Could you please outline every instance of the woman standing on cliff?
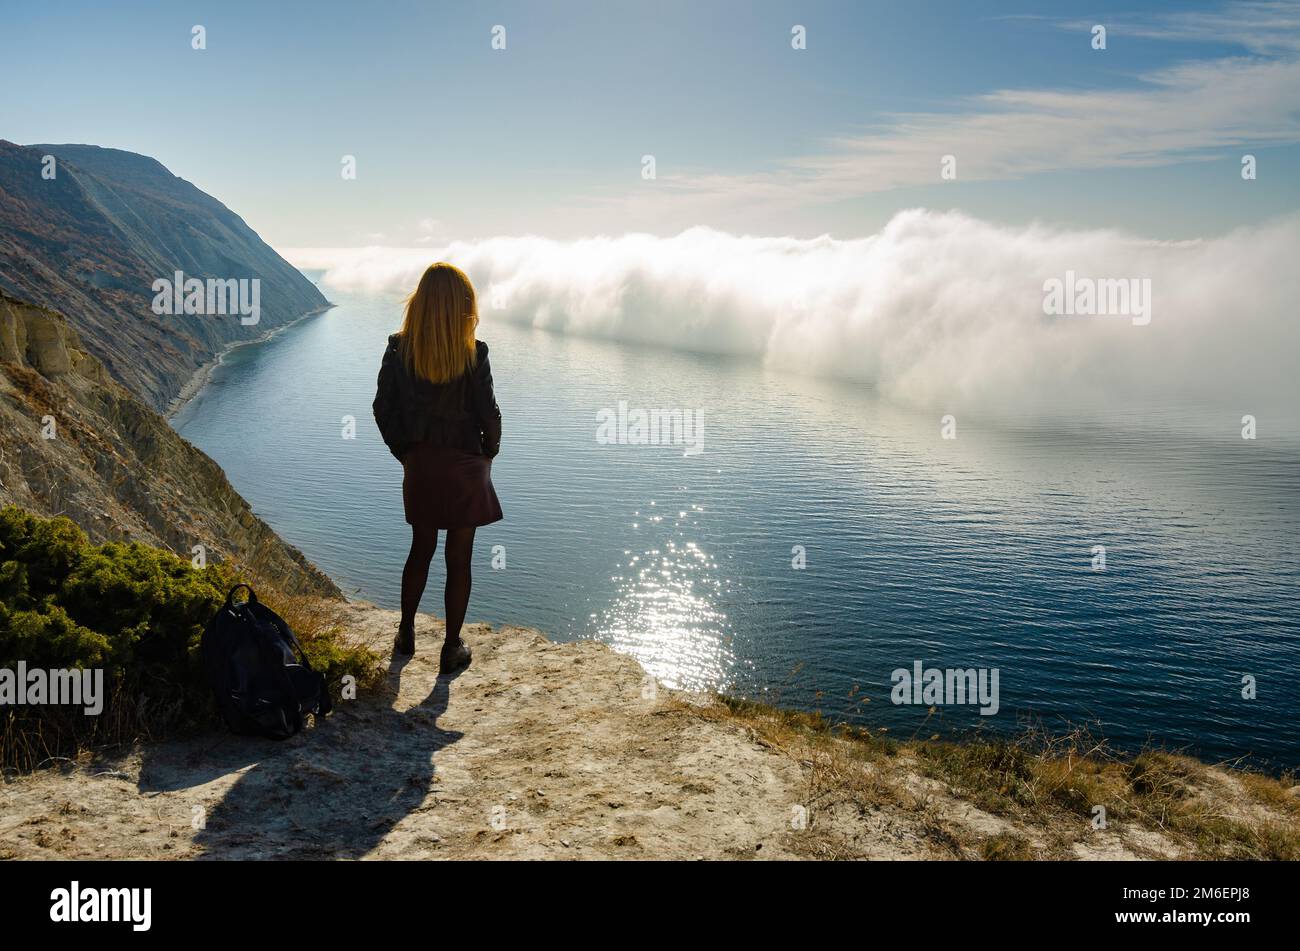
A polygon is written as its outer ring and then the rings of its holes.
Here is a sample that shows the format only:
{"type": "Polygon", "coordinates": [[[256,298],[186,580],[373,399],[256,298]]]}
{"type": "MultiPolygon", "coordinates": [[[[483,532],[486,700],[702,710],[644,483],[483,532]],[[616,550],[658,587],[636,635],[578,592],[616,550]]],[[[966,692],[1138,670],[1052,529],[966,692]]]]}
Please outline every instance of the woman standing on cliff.
{"type": "Polygon", "coordinates": [[[471,556],[476,527],[501,520],[502,511],[491,480],[491,462],[500,449],[501,415],[495,399],[486,343],[476,340],[477,311],[475,290],[466,274],[451,264],[439,263],[429,266],[406,304],[402,329],[390,337],[379,374],[373,412],[384,442],[404,467],[403,498],[406,520],[412,528],[412,545],[402,574],[400,623],[394,644],[398,654],[414,654],[414,619],[425,588],[440,529],[446,531],[445,640],[439,666],[444,675],[468,665],[472,653],[460,636],[471,590],[471,556]]]}

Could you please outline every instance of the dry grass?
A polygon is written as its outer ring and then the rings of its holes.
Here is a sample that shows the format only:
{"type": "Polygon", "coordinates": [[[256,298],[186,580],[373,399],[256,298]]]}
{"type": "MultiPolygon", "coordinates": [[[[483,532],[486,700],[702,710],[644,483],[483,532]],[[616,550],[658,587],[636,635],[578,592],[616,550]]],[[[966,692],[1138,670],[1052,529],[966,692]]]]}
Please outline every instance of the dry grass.
{"type": "MultiPolygon", "coordinates": [[[[980,738],[959,742],[928,740],[895,741],[870,730],[833,723],[820,715],[787,711],[748,701],[722,698],[713,707],[693,708],[700,715],[729,720],[751,729],[759,740],[800,761],[808,781],[809,829],[816,829],[819,814],[891,815],[916,821],[933,855],[1000,860],[1075,856],[1075,848],[1097,844],[1097,807],[1104,809],[1104,835],[1136,855],[1176,855],[1187,858],[1300,860],[1300,790],[1292,773],[1277,777],[1224,765],[1212,766],[1176,753],[1150,749],[1133,758],[1120,757],[1085,727],[1055,737],[1035,728],[1011,740],[980,738]],[[974,807],[988,822],[963,821],[965,807],[974,807]],[[1167,843],[1168,849],[1152,852],[1150,842],[1167,843]],[[995,823],[1007,828],[989,832],[995,823]]],[[[845,858],[868,854],[864,847],[824,836],[809,836],[809,847],[825,857],[845,858]]]]}
{"type": "Polygon", "coordinates": [[[7,709],[0,719],[0,760],[6,771],[29,772],[62,762],[75,761],[93,750],[108,748],[133,739],[154,740],[166,732],[158,727],[161,720],[174,717],[174,711],[159,703],[150,703],[147,697],[136,698],[134,703],[123,697],[119,685],[105,701],[104,711],[96,717],[86,717],[80,708],[45,707],[33,712],[27,708],[7,709]]]}
{"type": "Polygon", "coordinates": [[[1032,845],[1028,839],[1015,833],[998,833],[983,840],[979,846],[980,854],[983,859],[991,861],[1014,861],[1029,860],[1036,857],[1032,845]]]}
{"type": "Polygon", "coordinates": [[[1210,767],[1189,758],[1160,751],[1146,751],[1128,764],[1117,764],[1117,768],[1124,771],[1132,794],[1126,803],[1135,819],[1191,843],[1198,857],[1283,860],[1300,860],[1300,799],[1294,788],[1283,784],[1295,778],[1278,779],[1258,773],[1210,767]]]}

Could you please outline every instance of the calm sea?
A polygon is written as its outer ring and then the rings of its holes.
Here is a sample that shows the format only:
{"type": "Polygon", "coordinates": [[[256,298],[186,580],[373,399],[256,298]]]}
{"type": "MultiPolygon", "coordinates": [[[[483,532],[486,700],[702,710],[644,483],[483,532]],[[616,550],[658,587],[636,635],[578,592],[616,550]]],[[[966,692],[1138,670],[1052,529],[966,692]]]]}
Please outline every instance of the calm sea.
{"type": "MultiPolygon", "coordinates": [[[[1011,732],[1032,721],[1055,731],[1086,723],[1123,749],[1152,743],[1219,759],[1251,755],[1279,768],[1300,766],[1300,443],[1293,423],[1241,439],[1241,407],[1154,406],[1094,412],[1069,403],[998,422],[961,415],[955,439],[941,439],[941,413],[892,408],[863,386],[774,374],[751,362],[574,338],[492,322],[489,314],[479,332],[489,342],[506,435],[492,474],[507,518],[479,531],[471,619],[536,627],[555,639],[598,638],[631,655],[669,685],[715,689],[888,727],[898,738],[980,728],[1011,732]],[[975,706],[893,705],[891,673],[919,662],[927,668],[997,668],[999,711],[982,717],[975,706]],[[631,409],[667,408],[701,413],[704,452],[687,456],[680,445],[610,445],[597,442],[597,414],[623,401],[631,409]],[[1243,678],[1254,678],[1256,697],[1243,698],[1243,678]]],[[[396,297],[330,292],[340,306],[266,343],[232,352],[174,423],[179,432],[214,457],[258,513],[350,593],[395,608],[408,538],[400,501],[400,468],[381,443],[370,412],[380,355],[400,313],[396,297]],[[344,438],[347,417],[355,417],[355,439],[344,438]]],[[[423,608],[441,614],[441,567],[437,561],[423,608]]]]}

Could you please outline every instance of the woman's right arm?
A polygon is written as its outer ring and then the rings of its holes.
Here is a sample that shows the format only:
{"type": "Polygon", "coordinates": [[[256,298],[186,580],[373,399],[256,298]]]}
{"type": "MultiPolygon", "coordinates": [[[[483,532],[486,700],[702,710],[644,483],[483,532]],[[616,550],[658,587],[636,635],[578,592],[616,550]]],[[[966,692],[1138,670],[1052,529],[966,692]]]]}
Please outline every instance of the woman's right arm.
{"type": "Polygon", "coordinates": [[[397,373],[394,365],[395,351],[390,347],[385,353],[378,376],[376,395],[372,405],[375,420],[382,438],[394,457],[401,461],[405,446],[400,440],[399,432],[400,424],[400,411],[397,373]]]}

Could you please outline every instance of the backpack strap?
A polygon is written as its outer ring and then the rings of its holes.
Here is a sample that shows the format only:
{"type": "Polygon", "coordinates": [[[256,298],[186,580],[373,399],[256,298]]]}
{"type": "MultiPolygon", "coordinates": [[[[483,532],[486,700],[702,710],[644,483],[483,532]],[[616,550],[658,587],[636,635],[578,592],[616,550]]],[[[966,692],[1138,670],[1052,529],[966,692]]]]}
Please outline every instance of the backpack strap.
{"type": "Polygon", "coordinates": [[[248,592],[248,597],[246,603],[257,604],[258,600],[254,590],[247,583],[240,583],[233,586],[229,591],[225,600],[225,607],[232,610],[234,606],[234,596],[237,591],[242,588],[248,592]]]}

